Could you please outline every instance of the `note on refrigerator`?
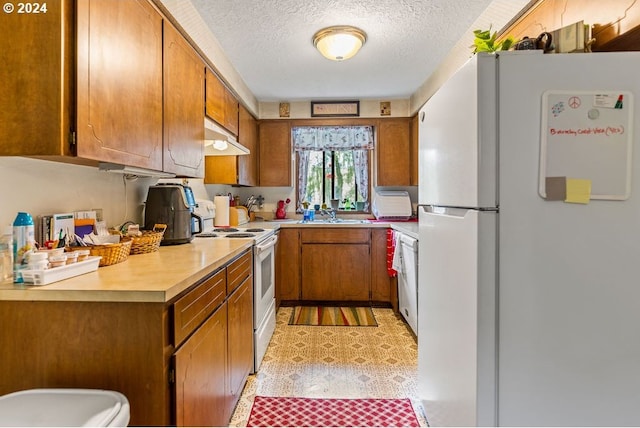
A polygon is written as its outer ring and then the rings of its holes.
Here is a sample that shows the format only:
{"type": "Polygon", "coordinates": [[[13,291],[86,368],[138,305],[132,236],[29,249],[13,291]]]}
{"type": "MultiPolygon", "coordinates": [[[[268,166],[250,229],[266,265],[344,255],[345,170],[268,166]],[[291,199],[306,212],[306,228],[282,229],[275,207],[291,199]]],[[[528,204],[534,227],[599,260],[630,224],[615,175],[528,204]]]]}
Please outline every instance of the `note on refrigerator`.
{"type": "Polygon", "coordinates": [[[569,203],[573,203],[588,204],[590,200],[591,196],[591,180],[585,179],[578,179],[566,178],[566,197],[565,202],[569,203]]]}

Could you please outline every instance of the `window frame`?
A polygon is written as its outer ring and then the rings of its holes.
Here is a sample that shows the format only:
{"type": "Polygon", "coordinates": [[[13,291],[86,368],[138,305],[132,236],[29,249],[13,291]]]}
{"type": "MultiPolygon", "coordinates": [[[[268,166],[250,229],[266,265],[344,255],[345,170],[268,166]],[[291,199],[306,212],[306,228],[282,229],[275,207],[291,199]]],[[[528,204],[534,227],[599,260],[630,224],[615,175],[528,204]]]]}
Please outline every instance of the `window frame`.
{"type": "MultiPolygon", "coordinates": [[[[370,178],[368,184],[368,194],[372,196],[373,188],[373,183],[372,174],[374,170],[373,162],[375,158],[374,157],[374,150],[370,150],[368,154],[368,162],[369,176],[370,178]]],[[[298,195],[299,191],[299,183],[298,178],[300,161],[299,159],[299,155],[296,151],[295,156],[295,164],[294,168],[295,172],[295,195],[298,195]]],[[[345,213],[362,214],[367,214],[371,213],[371,201],[371,197],[365,210],[348,210],[340,211],[345,213]]],[[[298,207],[298,201],[296,201],[296,213],[302,213],[302,209],[298,207]]],[[[374,144],[375,142],[375,131],[374,133],[374,144]]]]}
{"type": "MultiPolygon", "coordinates": [[[[366,209],[362,211],[355,210],[343,211],[343,213],[364,214],[370,214],[373,198],[374,182],[377,182],[377,167],[375,163],[377,159],[378,137],[380,119],[374,118],[330,118],[315,119],[309,118],[307,119],[297,119],[289,120],[291,130],[296,127],[303,127],[308,126],[312,127],[323,126],[371,126],[373,129],[374,149],[369,151],[368,158],[369,179],[368,186],[368,193],[370,196],[366,209]]],[[[295,182],[294,190],[296,199],[299,191],[298,170],[300,162],[298,153],[293,150],[293,140],[291,140],[291,149],[294,155],[293,178],[295,182]]],[[[295,212],[301,215],[302,211],[295,199],[294,205],[296,208],[295,212]]]]}

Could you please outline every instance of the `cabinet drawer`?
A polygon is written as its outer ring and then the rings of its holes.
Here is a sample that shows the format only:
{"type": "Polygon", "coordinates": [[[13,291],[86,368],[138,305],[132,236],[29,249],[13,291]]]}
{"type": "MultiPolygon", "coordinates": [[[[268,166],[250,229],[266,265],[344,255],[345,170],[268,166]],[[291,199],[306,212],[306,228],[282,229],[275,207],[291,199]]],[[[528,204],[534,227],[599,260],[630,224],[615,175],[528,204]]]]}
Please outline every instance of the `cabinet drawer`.
{"type": "Polygon", "coordinates": [[[226,291],[227,295],[231,294],[244,280],[252,274],[252,264],[253,260],[252,255],[252,250],[249,250],[237,259],[229,264],[227,268],[227,286],[226,291]]]}
{"type": "Polygon", "coordinates": [[[301,240],[303,244],[308,243],[370,243],[370,230],[367,228],[330,228],[328,229],[306,230],[301,230],[301,240]]]}
{"type": "Polygon", "coordinates": [[[205,280],[183,297],[178,300],[173,306],[174,322],[174,343],[176,347],[187,337],[223,302],[226,297],[226,274],[224,268],[205,280]]]}

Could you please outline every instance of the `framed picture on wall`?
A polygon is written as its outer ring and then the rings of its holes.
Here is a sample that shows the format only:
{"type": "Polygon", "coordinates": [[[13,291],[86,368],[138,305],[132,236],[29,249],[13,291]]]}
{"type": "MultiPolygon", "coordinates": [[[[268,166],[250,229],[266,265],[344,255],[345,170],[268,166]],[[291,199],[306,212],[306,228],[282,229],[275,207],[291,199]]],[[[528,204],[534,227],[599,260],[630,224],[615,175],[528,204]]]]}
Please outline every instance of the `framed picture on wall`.
{"type": "Polygon", "coordinates": [[[311,101],[311,117],[359,117],[359,101],[311,101]]]}

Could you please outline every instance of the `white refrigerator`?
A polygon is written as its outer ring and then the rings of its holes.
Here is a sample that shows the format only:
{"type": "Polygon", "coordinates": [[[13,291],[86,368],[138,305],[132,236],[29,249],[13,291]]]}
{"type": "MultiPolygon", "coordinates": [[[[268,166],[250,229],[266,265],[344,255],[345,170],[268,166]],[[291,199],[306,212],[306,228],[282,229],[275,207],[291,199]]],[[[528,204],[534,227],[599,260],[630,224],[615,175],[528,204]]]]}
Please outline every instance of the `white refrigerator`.
{"type": "Polygon", "coordinates": [[[544,54],[537,50],[475,55],[446,82],[419,112],[419,181],[418,390],[430,426],[640,426],[640,149],[640,115],[633,113],[633,104],[640,99],[640,53],[544,54]]]}

